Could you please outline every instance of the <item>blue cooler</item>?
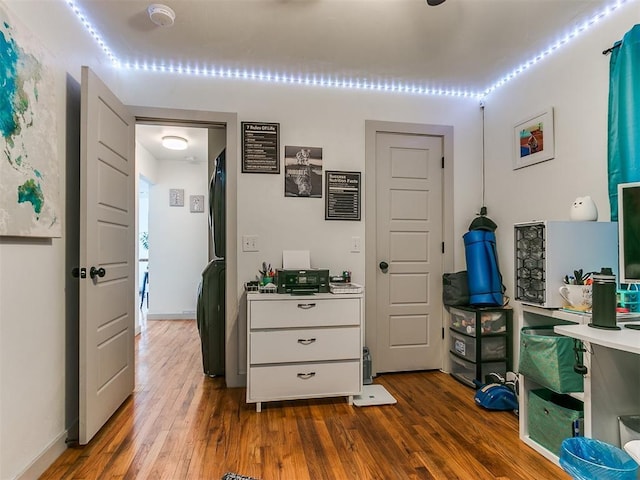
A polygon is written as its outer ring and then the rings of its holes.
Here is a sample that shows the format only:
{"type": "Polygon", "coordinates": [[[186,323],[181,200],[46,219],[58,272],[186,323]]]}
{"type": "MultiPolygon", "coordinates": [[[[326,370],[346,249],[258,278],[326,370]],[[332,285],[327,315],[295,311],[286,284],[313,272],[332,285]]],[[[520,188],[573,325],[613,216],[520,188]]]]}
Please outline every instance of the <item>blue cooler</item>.
{"type": "Polygon", "coordinates": [[[486,230],[471,230],[463,235],[467,268],[469,293],[470,298],[469,303],[474,306],[503,306],[503,293],[502,278],[498,267],[495,232],[486,230]]]}

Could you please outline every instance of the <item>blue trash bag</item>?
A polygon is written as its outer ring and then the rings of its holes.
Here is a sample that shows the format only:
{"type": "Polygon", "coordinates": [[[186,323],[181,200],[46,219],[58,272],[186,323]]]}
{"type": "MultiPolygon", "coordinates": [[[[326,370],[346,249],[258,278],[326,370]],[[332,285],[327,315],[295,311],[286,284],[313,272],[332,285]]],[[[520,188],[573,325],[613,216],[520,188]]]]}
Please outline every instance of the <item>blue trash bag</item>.
{"type": "Polygon", "coordinates": [[[598,440],[585,437],[566,438],[562,443],[559,462],[562,468],[576,480],[637,480],[638,464],[624,451],[612,445],[598,440]]]}

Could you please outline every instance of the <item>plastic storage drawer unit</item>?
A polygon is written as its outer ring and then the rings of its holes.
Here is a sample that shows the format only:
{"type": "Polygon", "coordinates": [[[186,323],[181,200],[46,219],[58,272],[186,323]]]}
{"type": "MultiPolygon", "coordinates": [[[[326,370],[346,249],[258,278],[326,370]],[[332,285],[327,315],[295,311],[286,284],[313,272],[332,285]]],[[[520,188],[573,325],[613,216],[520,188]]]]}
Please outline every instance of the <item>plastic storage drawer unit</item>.
{"type": "MultiPolygon", "coordinates": [[[[483,338],[479,348],[480,355],[479,357],[481,361],[494,360],[500,360],[506,358],[507,354],[507,336],[493,336],[483,338]]],[[[455,331],[450,331],[450,351],[475,363],[477,356],[476,337],[471,337],[456,333],[455,331]]]]}
{"type": "Polygon", "coordinates": [[[507,369],[507,365],[505,361],[478,363],[471,362],[463,359],[451,353],[451,375],[467,385],[474,387],[476,386],[474,382],[476,379],[484,383],[484,380],[487,375],[491,373],[497,373],[503,376],[506,375],[507,369]]]}
{"type": "Polygon", "coordinates": [[[470,307],[465,308],[457,307],[450,307],[449,311],[450,315],[450,328],[464,334],[472,336],[507,332],[511,316],[511,310],[498,307],[492,308],[479,308],[475,309],[470,307]]]}

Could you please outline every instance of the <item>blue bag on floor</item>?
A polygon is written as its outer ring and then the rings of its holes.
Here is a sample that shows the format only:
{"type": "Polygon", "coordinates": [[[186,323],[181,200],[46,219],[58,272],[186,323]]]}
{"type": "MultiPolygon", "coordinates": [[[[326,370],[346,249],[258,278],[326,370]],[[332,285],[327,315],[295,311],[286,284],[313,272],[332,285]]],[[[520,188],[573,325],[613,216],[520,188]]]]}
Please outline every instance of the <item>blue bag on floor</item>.
{"type": "Polygon", "coordinates": [[[476,404],[489,410],[518,410],[519,406],[517,396],[513,389],[506,385],[500,384],[487,384],[477,390],[474,399],[476,404]]]}

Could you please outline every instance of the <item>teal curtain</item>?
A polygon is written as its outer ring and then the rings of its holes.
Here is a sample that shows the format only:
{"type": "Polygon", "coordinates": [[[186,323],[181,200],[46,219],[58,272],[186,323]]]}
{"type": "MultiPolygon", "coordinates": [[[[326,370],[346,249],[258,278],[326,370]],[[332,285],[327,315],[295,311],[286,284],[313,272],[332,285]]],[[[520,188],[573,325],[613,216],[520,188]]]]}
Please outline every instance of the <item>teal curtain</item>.
{"type": "Polygon", "coordinates": [[[625,34],[622,40],[615,43],[611,51],[608,123],[608,157],[609,195],[611,214],[611,221],[618,221],[617,184],[622,183],[640,181],[640,23],[625,34]]]}

